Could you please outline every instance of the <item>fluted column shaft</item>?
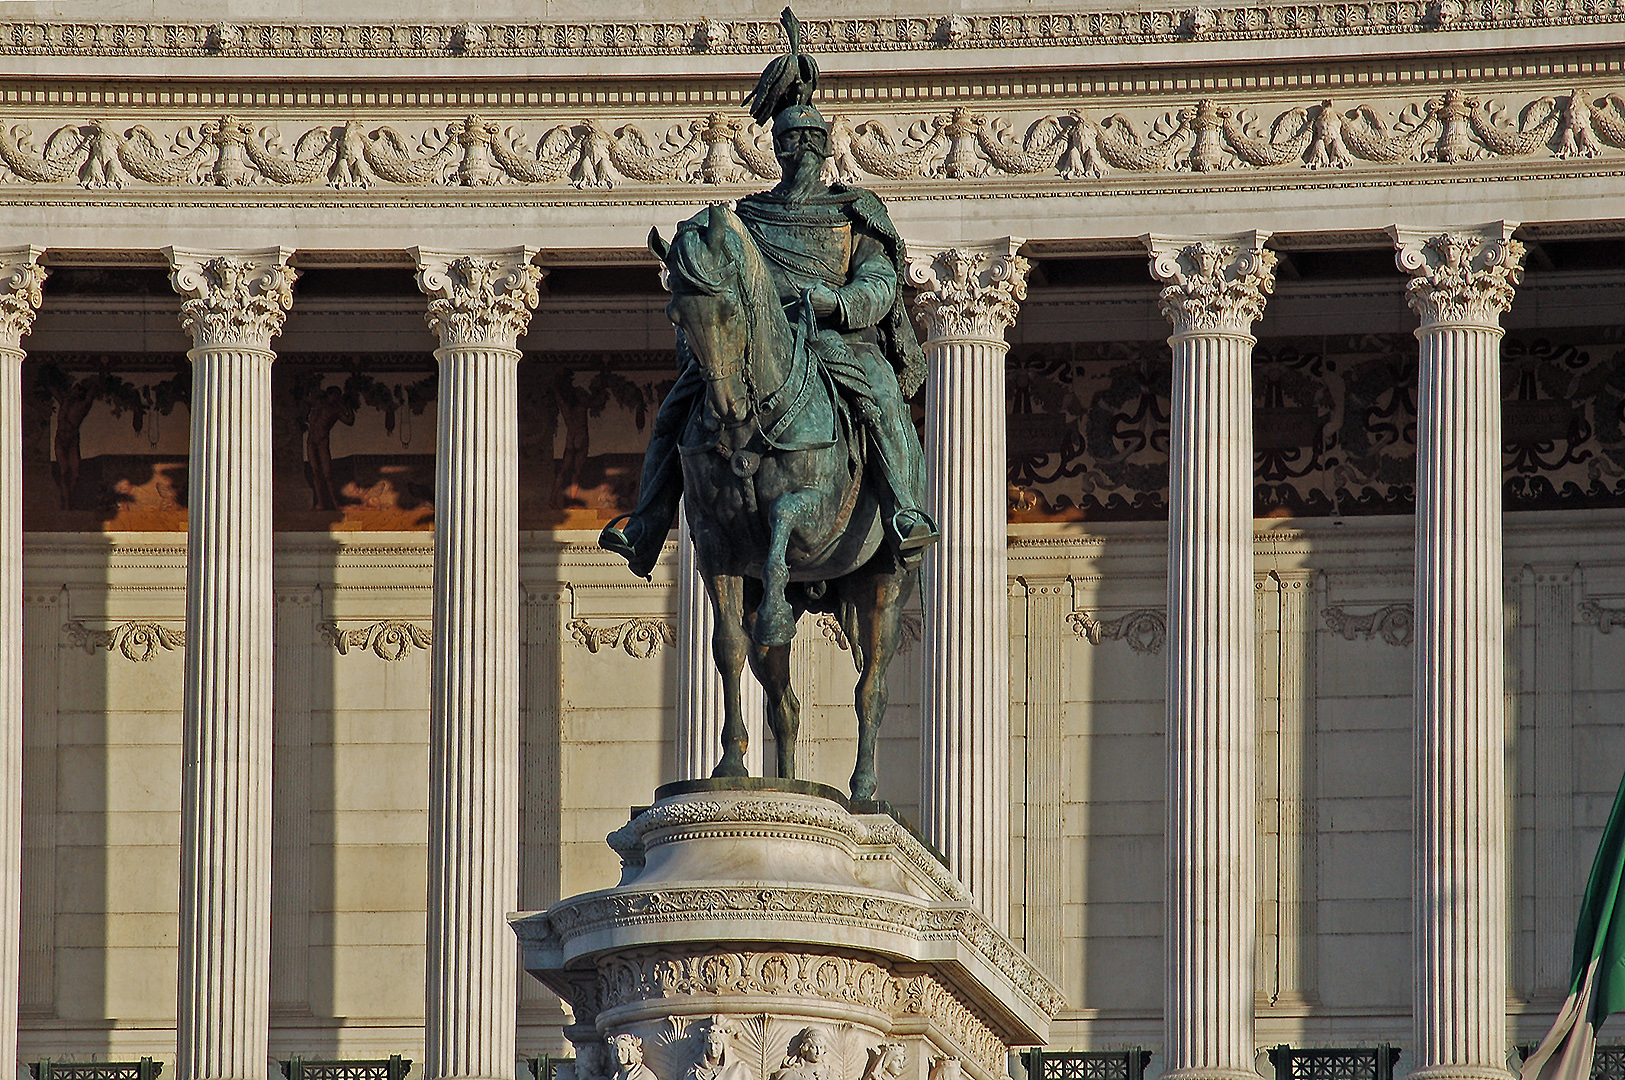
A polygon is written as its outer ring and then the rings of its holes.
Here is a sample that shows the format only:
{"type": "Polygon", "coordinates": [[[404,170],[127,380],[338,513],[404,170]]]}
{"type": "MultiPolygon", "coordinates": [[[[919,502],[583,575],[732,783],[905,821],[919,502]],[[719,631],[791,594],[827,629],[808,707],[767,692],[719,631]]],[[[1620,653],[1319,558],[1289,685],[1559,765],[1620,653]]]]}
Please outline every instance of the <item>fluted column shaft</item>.
{"type": "Polygon", "coordinates": [[[431,297],[427,321],[439,336],[434,557],[432,617],[429,871],[425,1075],[433,1080],[454,1077],[512,1080],[514,1075],[518,965],[516,941],[506,917],[518,905],[519,665],[517,340],[538,300],[538,271],[527,248],[467,255],[417,251],[420,288],[431,297]]]}
{"type": "Polygon", "coordinates": [[[184,1080],[267,1077],[270,987],[273,585],[272,546],[271,338],[281,330],[295,277],[283,249],[227,254],[169,250],[172,285],[184,298],[181,320],[193,337],[186,596],[187,621],[182,748],[180,920],[176,1073],[184,1080]]]}
{"type": "Polygon", "coordinates": [[[9,1071],[17,1060],[20,987],[23,750],[24,746],[22,686],[23,602],[21,371],[24,354],[20,339],[29,332],[42,298],[41,286],[47,272],[39,264],[42,249],[27,247],[0,250],[0,1076],[9,1071]]]}
{"type": "Polygon", "coordinates": [[[1020,240],[1006,239],[990,244],[951,249],[911,260],[907,277],[919,290],[915,306],[926,331],[926,507],[940,526],[942,540],[926,552],[921,580],[925,613],[922,652],[921,816],[925,835],[945,856],[991,922],[1002,931],[1008,928],[1010,901],[1010,836],[1009,621],[1006,520],[1005,332],[1014,324],[1025,290],[1026,260],[1016,254],[1020,240]]]}
{"type": "MultiPolygon", "coordinates": [[[[685,512],[680,511],[678,537],[678,594],[676,676],[676,762],[678,779],[708,778],[720,760],[723,717],[722,683],[713,658],[714,611],[699,570],[685,512]]],[[[749,743],[744,764],[750,775],[763,775],[764,697],[748,668],[742,676],[741,707],[749,743]]]]}
{"type": "Polygon", "coordinates": [[[1160,296],[1161,309],[1173,325],[1168,580],[1165,1000],[1165,1061],[1170,1075],[1254,1078],[1254,959],[1257,915],[1252,508],[1252,323],[1259,318],[1272,283],[1273,254],[1261,248],[1267,233],[1212,240],[1148,237],[1154,276],[1167,284],[1160,296]]]}
{"type": "Polygon", "coordinates": [[[1413,913],[1415,1077],[1485,1080],[1507,1077],[1507,947],[1509,934],[1502,585],[1500,316],[1511,304],[1523,253],[1506,222],[1438,236],[1395,228],[1399,267],[1412,275],[1407,299],[1420,316],[1419,359],[1414,666],[1413,671],[1413,913]]]}

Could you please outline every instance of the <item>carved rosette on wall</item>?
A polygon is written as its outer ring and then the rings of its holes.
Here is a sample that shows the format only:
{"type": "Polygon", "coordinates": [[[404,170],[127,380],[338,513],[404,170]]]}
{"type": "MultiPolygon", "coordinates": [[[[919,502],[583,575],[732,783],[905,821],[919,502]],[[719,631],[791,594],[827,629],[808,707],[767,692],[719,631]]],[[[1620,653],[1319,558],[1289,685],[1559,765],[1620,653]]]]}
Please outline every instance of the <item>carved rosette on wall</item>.
{"type": "Polygon", "coordinates": [[[196,348],[242,347],[269,351],[271,339],[279,334],[293,301],[292,286],[299,274],[287,264],[292,252],[284,247],[225,255],[169,249],[172,286],[184,299],[181,311],[182,328],[192,335],[196,348]]]}
{"type": "Polygon", "coordinates": [[[1175,336],[1219,333],[1251,336],[1251,325],[1261,318],[1265,302],[1274,287],[1275,254],[1262,246],[1269,234],[1254,232],[1244,244],[1227,241],[1172,242],[1152,235],[1145,240],[1152,253],[1151,270],[1154,277],[1166,284],[1159,295],[1159,308],[1174,327],[1175,336]]]}

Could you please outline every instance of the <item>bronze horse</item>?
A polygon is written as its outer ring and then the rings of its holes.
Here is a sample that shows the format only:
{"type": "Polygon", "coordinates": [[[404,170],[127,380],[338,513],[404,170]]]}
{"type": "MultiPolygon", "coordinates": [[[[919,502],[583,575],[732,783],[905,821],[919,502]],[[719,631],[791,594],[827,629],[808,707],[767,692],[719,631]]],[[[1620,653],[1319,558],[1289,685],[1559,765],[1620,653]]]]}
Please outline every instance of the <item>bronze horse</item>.
{"type": "Polygon", "coordinates": [[[800,705],[789,683],[789,648],[800,615],[808,610],[835,614],[859,664],[855,698],[859,746],[850,791],[855,800],[874,798],[876,737],[887,705],[886,672],[897,650],[902,609],[917,584],[917,569],[902,565],[883,541],[880,507],[865,473],[862,428],[850,423],[840,397],[816,360],[821,338],[804,297],[798,321],[788,318],[763,256],[736,213],[715,204],[680,226],[669,247],[652,230],[649,245],[665,265],[672,296],[666,313],[686,338],[707,385],[702,405],[695,408],[681,441],[687,517],[701,573],[716,613],[713,652],[724,686],[723,756],[713,776],[744,776],[747,735],[741,715],[740,674],[746,660],[765,691],[767,719],[776,739],[778,776],[793,779],[800,705]]]}

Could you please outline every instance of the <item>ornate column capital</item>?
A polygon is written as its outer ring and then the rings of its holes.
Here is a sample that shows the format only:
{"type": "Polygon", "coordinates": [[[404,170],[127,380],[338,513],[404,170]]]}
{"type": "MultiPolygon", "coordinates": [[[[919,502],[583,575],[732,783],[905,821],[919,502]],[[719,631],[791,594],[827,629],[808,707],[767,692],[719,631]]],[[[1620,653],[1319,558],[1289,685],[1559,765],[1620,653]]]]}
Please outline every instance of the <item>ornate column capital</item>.
{"type": "Polygon", "coordinates": [[[1397,266],[1412,277],[1407,286],[1407,303],[1419,314],[1423,328],[1452,323],[1499,329],[1501,317],[1510,307],[1523,272],[1524,245],[1510,237],[1519,223],[1501,221],[1469,228],[1440,231],[1391,226],[1388,231],[1395,241],[1397,266]]]}
{"type": "Polygon", "coordinates": [[[181,311],[182,327],[192,335],[195,348],[238,346],[269,351],[271,338],[279,334],[293,299],[292,286],[299,273],[287,264],[293,250],[281,247],[244,251],[207,252],[187,251],[171,247],[164,250],[171,267],[170,281],[175,291],[185,298],[181,311]]]}
{"type": "Polygon", "coordinates": [[[481,345],[515,349],[539,300],[538,285],[544,272],[532,262],[537,250],[526,246],[505,249],[462,253],[437,252],[421,248],[414,249],[419,287],[430,299],[426,320],[444,347],[481,345]]]}
{"type": "Polygon", "coordinates": [[[1271,233],[1256,230],[1232,236],[1178,237],[1148,234],[1141,238],[1151,256],[1151,275],[1166,286],[1159,293],[1159,307],[1178,335],[1213,333],[1251,335],[1252,324],[1261,318],[1267,298],[1273,292],[1276,255],[1263,247],[1271,233]]]}
{"type": "Polygon", "coordinates": [[[45,249],[31,246],[0,249],[0,348],[18,348],[22,337],[30,332],[35,315],[42,302],[42,285],[49,272],[39,262],[45,249]]]}
{"type": "Polygon", "coordinates": [[[906,272],[907,282],[918,290],[913,307],[930,340],[992,340],[1005,345],[1005,333],[1014,323],[1019,311],[1019,302],[1025,298],[1029,261],[1016,253],[1025,240],[1011,236],[990,242],[954,247],[927,255],[910,256],[906,272]]]}

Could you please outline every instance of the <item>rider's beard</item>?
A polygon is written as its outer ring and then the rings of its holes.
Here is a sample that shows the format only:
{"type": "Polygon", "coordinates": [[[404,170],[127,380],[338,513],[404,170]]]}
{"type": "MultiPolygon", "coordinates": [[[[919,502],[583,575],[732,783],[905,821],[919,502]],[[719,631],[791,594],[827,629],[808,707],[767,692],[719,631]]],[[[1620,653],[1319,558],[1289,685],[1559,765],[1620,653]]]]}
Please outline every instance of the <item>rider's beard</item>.
{"type": "Polygon", "coordinates": [[[789,203],[797,203],[826,190],[821,180],[824,157],[813,149],[802,149],[787,159],[781,158],[785,166],[782,188],[789,203]]]}

